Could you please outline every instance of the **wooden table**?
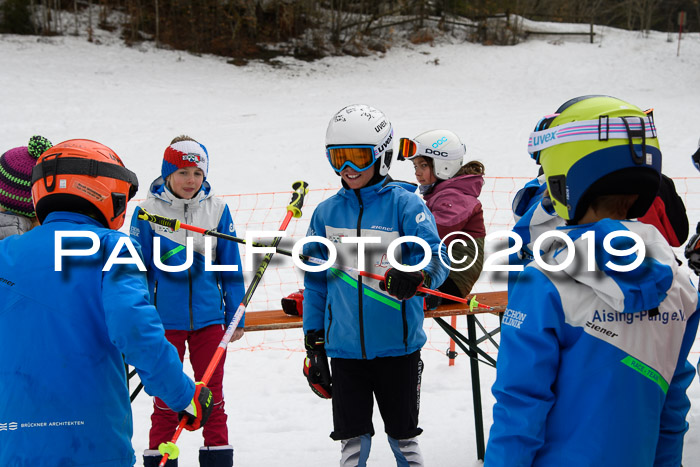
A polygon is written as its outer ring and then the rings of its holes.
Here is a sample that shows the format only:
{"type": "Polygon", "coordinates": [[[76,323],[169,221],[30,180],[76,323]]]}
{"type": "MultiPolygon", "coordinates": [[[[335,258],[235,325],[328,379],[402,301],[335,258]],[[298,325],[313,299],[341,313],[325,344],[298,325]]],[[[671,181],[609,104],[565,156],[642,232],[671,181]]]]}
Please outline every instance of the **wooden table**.
{"type": "MultiPolygon", "coordinates": [[[[257,331],[274,330],[298,328],[302,328],[302,318],[300,317],[287,315],[281,310],[255,311],[247,312],[245,316],[245,331],[257,331]]],[[[488,292],[481,294],[476,294],[479,302],[494,308],[493,313],[503,313],[507,304],[507,294],[504,290],[497,292],[488,292]]],[[[437,309],[426,311],[425,318],[434,318],[470,314],[468,305],[459,303],[447,305],[441,305],[437,309]]],[[[483,313],[483,309],[478,309],[477,314],[483,313]]]]}

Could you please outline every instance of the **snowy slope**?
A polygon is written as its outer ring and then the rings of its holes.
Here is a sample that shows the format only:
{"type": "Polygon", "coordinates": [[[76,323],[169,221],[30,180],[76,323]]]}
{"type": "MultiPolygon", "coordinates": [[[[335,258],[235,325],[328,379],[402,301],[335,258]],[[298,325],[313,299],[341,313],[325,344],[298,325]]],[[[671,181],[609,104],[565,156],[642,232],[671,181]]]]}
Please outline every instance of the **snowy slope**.
{"type": "MultiPolygon", "coordinates": [[[[471,157],[484,161],[490,177],[529,177],[537,171],[526,153],[527,136],[536,122],[571,97],[586,94],[612,94],[644,108],[654,107],[664,158],[664,171],[697,195],[700,179],[686,181],[683,177],[698,177],[687,157],[695,150],[700,132],[700,34],[685,35],[678,58],[676,37],[654,32],[646,38],[637,33],[598,27],[595,45],[579,39],[533,40],[511,47],[489,47],[468,43],[412,46],[392,49],[385,55],[362,58],[336,57],[309,63],[288,60],[282,69],[256,63],[239,69],[223,59],[155,49],[151,47],[127,48],[117,43],[95,45],[74,37],[47,38],[0,36],[0,141],[2,150],[23,144],[37,132],[56,142],[72,138],[93,138],[113,148],[140,177],[142,198],[149,183],[159,173],[163,149],[175,134],[188,133],[205,144],[211,153],[210,182],[219,194],[286,191],[293,180],[304,178],[315,188],[337,187],[339,182],[326,163],[322,144],[326,125],[333,112],[350,103],[363,101],[383,110],[391,119],[397,136],[413,136],[429,128],[448,127],[465,139],[471,157]]],[[[225,389],[231,440],[236,448],[236,466],[325,466],[337,463],[339,446],[327,437],[331,429],[330,404],[313,396],[301,374],[300,331],[249,334],[244,342],[233,344],[227,357],[225,389]]],[[[462,355],[451,368],[440,350],[426,349],[421,411],[422,447],[428,465],[442,467],[476,465],[468,360],[462,355]]],[[[692,385],[691,429],[686,438],[685,465],[700,462],[700,382],[692,385]]],[[[151,400],[141,394],[134,405],[136,423],[134,441],[138,459],[146,444],[151,400]]],[[[182,466],[195,466],[200,434],[185,433],[180,441],[182,466]]],[[[371,465],[392,465],[392,456],[382,434],[377,436],[372,450],[371,465]]],[[[490,426],[492,369],[482,366],[485,425],[490,426]]],[[[397,178],[413,180],[409,164],[396,163],[391,173],[397,178]]],[[[700,213],[694,204],[688,206],[691,226],[700,220],[700,213]]],[[[381,434],[382,424],[378,417],[374,426],[381,434]]]]}

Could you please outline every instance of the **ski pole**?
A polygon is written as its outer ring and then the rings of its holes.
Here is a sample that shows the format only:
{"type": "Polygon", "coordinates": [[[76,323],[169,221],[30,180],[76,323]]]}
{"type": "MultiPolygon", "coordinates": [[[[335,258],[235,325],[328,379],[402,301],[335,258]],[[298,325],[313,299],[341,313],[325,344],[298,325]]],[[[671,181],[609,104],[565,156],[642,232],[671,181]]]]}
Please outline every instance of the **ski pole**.
{"type": "MultiPolygon", "coordinates": [[[[232,241],[242,244],[250,245],[256,247],[275,247],[277,253],[290,257],[294,256],[293,252],[277,247],[279,242],[269,245],[253,242],[249,242],[242,238],[221,233],[215,230],[207,230],[203,228],[186,224],[174,219],[152,214],[147,212],[139,207],[138,218],[144,220],[167,227],[174,231],[181,229],[192,231],[202,234],[232,241]]],[[[457,302],[469,305],[470,313],[476,308],[481,308],[487,311],[493,311],[493,307],[478,302],[475,295],[468,299],[452,295],[439,291],[420,286],[417,291],[423,293],[437,296],[457,302]]],[[[331,268],[357,274],[361,276],[371,278],[380,281],[385,281],[383,276],[354,268],[334,263],[331,268]]],[[[321,265],[327,264],[324,260],[307,255],[299,254],[298,257],[303,261],[314,264],[321,265]]]]}
{"type": "MultiPolygon", "coordinates": [[[[245,311],[275,252],[270,252],[265,255],[258,268],[253,279],[247,289],[245,294],[211,360],[201,381],[207,385],[225,352],[226,348],[236,329],[245,311]]],[[[292,184],[293,191],[291,201],[287,208],[287,212],[279,230],[285,231],[292,217],[299,218],[302,214],[301,209],[304,201],[304,197],[308,192],[308,183],[301,181],[297,181],[292,184]]],[[[160,445],[159,450],[163,456],[158,466],[164,467],[169,457],[175,459],[179,456],[179,449],[176,443],[186,424],[186,418],[183,416],[171,440],[160,445]]],[[[270,246],[275,247],[280,243],[282,237],[276,237],[270,246]]],[[[170,221],[180,222],[173,219],[166,219],[170,221]]]]}

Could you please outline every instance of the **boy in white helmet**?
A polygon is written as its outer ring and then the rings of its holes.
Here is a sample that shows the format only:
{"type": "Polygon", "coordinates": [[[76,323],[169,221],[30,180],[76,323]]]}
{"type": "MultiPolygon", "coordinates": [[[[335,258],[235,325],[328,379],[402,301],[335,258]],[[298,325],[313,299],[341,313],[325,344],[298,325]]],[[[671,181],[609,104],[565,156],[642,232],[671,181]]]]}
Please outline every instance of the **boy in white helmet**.
{"type": "MultiPolygon", "coordinates": [[[[424,466],[416,438],[422,431],[418,426],[419,399],[422,367],[419,351],[427,340],[423,328],[423,298],[415,296],[419,285],[435,288],[443,282],[448,272],[437,255],[447,261],[445,247],[441,247],[433,216],[421,200],[409,189],[391,180],[387,175],[392,159],[392,126],[383,113],[366,105],[351,105],[340,110],[330,121],[326,135],[326,153],[332,167],[341,178],[343,186],[337,194],[319,204],[313,214],[307,235],[324,237],[333,242],[338,252],[337,262],[383,275],[386,281],[381,282],[333,269],[305,274],[303,317],[307,355],[304,372],[313,391],[322,398],[332,398],[334,428],[330,438],[342,441],[340,466],[365,466],[368,458],[374,428],[372,424],[373,398],[377,399],[387,435],[398,466],[424,466]],[[422,270],[407,272],[391,267],[387,259],[387,245],[402,236],[418,236],[428,244],[431,253],[422,270]],[[364,245],[364,255],[358,263],[358,242],[343,242],[344,237],[376,237],[382,243],[364,245]],[[330,370],[326,356],[332,357],[330,370]]],[[[393,251],[397,263],[412,266],[420,264],[425,255],[421,245],[406,242],[393,251]]],[[[321,243],[307,243],[303,254],[328,259],[328,251],[321,243]]]]}
{"type": "Polygon", "coordinates": [[[687,272],[680,268],[667,241],[654,226],[631,220],[644,214],[656,196],[660,181],[661,157],[653,116],[626,102],[607,96],[582,96],[566,103],[531,134],[528,150],[542,164],[554,210],[568,222],[543,247],[543,257],[530,263],[516,279],[502,323],[496,382],[492,389],[496,401],[485,459],[485,467],[524,465],[533,466],[681,466],[684,435],[688,428],[686,418],[690,405],[686,391],[695,373],[687,358],[698,328],[698,294],[690,282],[687,272]]]}

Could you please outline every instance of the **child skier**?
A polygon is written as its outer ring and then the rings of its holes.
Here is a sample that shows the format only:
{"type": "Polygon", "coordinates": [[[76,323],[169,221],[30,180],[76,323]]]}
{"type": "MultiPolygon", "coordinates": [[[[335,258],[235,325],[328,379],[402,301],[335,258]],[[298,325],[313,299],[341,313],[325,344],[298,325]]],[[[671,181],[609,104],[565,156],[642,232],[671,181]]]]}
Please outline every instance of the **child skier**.
{"type": "Polygon", "coordinates": [[[685,392],[695,373],[687,358],[698,327],[698,293],[690,283],[687,273],[679,268],[671,248],[654,226],[624,220],[644,215],[657,194],[660,179],[661,155],[652,116],[621,100],[604,96],[586,96],[569,101],[530,137],[529,151],[536,154],[543,167],[553,208],[569,224],[557,230],[566,237],[551,239],[552,245],[544,247],[544,261],[532,261],[518,277],[503,319],[496,381],[491,389],[496,399],[485,461],[487,467],[522,465],[545,466],[557,465],[576,466],[605,465],[625,466],[680,465],[689,401],[685,392]]]}
{"type": "Polygon", "coordinates": [[[5,152],[0,158],[0,239],[16,234],[21,234],[30,230],[38,224],[31,196],[31,184],[32,170],[41,154],[52,146],[50,141],[44,137],[35,135],[30,138],[28,146],[16,147],[5,152]]]}
{"type": "Polygon", "coordinates": [[[117,231],[124,222],[127,201],[137,192],[137,178],[107,146],[89,140],[70,140],[52,147],[41,156],[33,172],[32,194],[41,225],[22,235],[14,235],[0,241],[0,336],[4,349],[0,357],[0,465],[98,465],[106,467],[134,466],[135,458],[131,442],[133,422],[123,361],[135,367],[147,392],[162,398],[168,406],[188,417],[187,429],[194,429],[205,423],[211,408],[208,389],[200,384],[196,386],[183,372],[176,351],[167,341],[155,308],[148,303],[146,277],[134,264],[115,264],[103,271],[118,242],[125,240],[125,235],[117,231]],[[56,244],[58,240],[64,254],[56,265],[56,244]],[[69,257],[70,250],[81,250],[69,257]],[[65,238],[56,237],[63,231],[65,238]]]}
{"type": "MultiPolygon", "coordinates": [[[[148,270],[149,289],[152,303],[156,306],[166,331],[166,338],[178,349],[180,360],[184,359],[186,345],[189,345],[189,355],[196,379],[201,379],[243,297],[244,291],[241,263],[237,244],[208,237],[212,241],[211,262],[216,265],[237,266],[237,271],[206,271],[205,236],[184,230],[174,232],[137,218],[138,208],[132,219],[131,234],[141,245],[148,270]],[[183,265],[186,261],[188,240],[192,241],[194,251],[193,265],[185,271],[167,272],[154,263],[154,239],[159,239],[161,249],[155,253],[164,265],[183,265]]],[[[209,226],[225,234],[236,235],[232,218],[225,202],[215,197],[207,180],[209,156],[204,146],[191,138],[183,135],[174,139],[165,150],[160,177],[152,183],[146,201],[140,206],[150,213],[178,219],[188,224],[209,226]]],[[[212,414],[203,432],[204,444],[199,453],[200,465],[204,467],[230,467],[233,463],[233,449],[228,440],[227,417],[224,409],[223,382],[224,354],[209,382],[214,401],[212,414]]],[[[177,416],[161,400],[155,398],[148,448],[144,454],[145,467],[157,465],[160,461],[159,445],[172,437],[178,422],[177,416]]],[[[244,322],[242,318],[233,336],[232,341],[242,338],[244,322]]]]}
{"type": "MultiPolygon", "coordinates": [[[[459,297],[466,297],[479,277],[483,268],[485,229],[482,206],[478,198],[484,183],[484,165],[478,161],[471,161],[463,164],[466,148],[457,135],[449,130],[432,130],[420,134],[413,139],[405,138],[400,139],[398,160],[410,160],[413,164],[420,191],[428,207],[435,218],[439,236],[445,241],[445,245],[452,250],[453,258],[461,263],[453,264],[448,276],[444,283],[439,287],[440,291],[459,297]]],[[[433,308],[440,303],[439,297],[429,296],[425,301],[432,302],[427,308],[433,308]]]]}
{"type": "MultiPolygon", "coordinates": [[[[339,261],[384,274],[385,282],[377,283],[357,275],[333,269],[305,274],[304,306],[303,318],[307,355],[304,372],[312,389],[321,397],[332,398],[334,428],[330,438],[341,441],[341,466],[366,466],[374,429],[372,423],[373,397],[377,400],[389,441],[398,465],[422,466],[423,462],[416,438],[422,431],[418,426],[419,397],[422,367],[419,351],[427,340],[423,328],[423,299],[415,296],[418,286],[437,287],[444,281],[448,271],[440,262],[439,255],[447,262],[445,247],[441,248],[433,216],[417,196],[389,178],[388,173],[392,158],[393,127],[383,113],[367,105],[350,105],[337,112],[329,123],[326,134],[326,153],[332,168],[341,177],[343,189],[315,208],[307,235],[328,238],[338,250],[339,261]],[[430,246],[431,257],[422,271],[406,272],[390,267],[386,256],[388,243],[403,236],[418,236],[430,246]],[[358,249],[341,240],[345,237],[379,237],[382,244],[367,244],[364,257],[358,262],[358,249]],[[327,360],[326,355],[331,357],[332,382],[327,360]]],[[[399,264],[416,265],[424,258],[424,251],[418,244],[406,242],[394,251],[399,264]]],[[[328,250],[317,243],[307,243],[303,254],[328,259],[328,250]]]]}

